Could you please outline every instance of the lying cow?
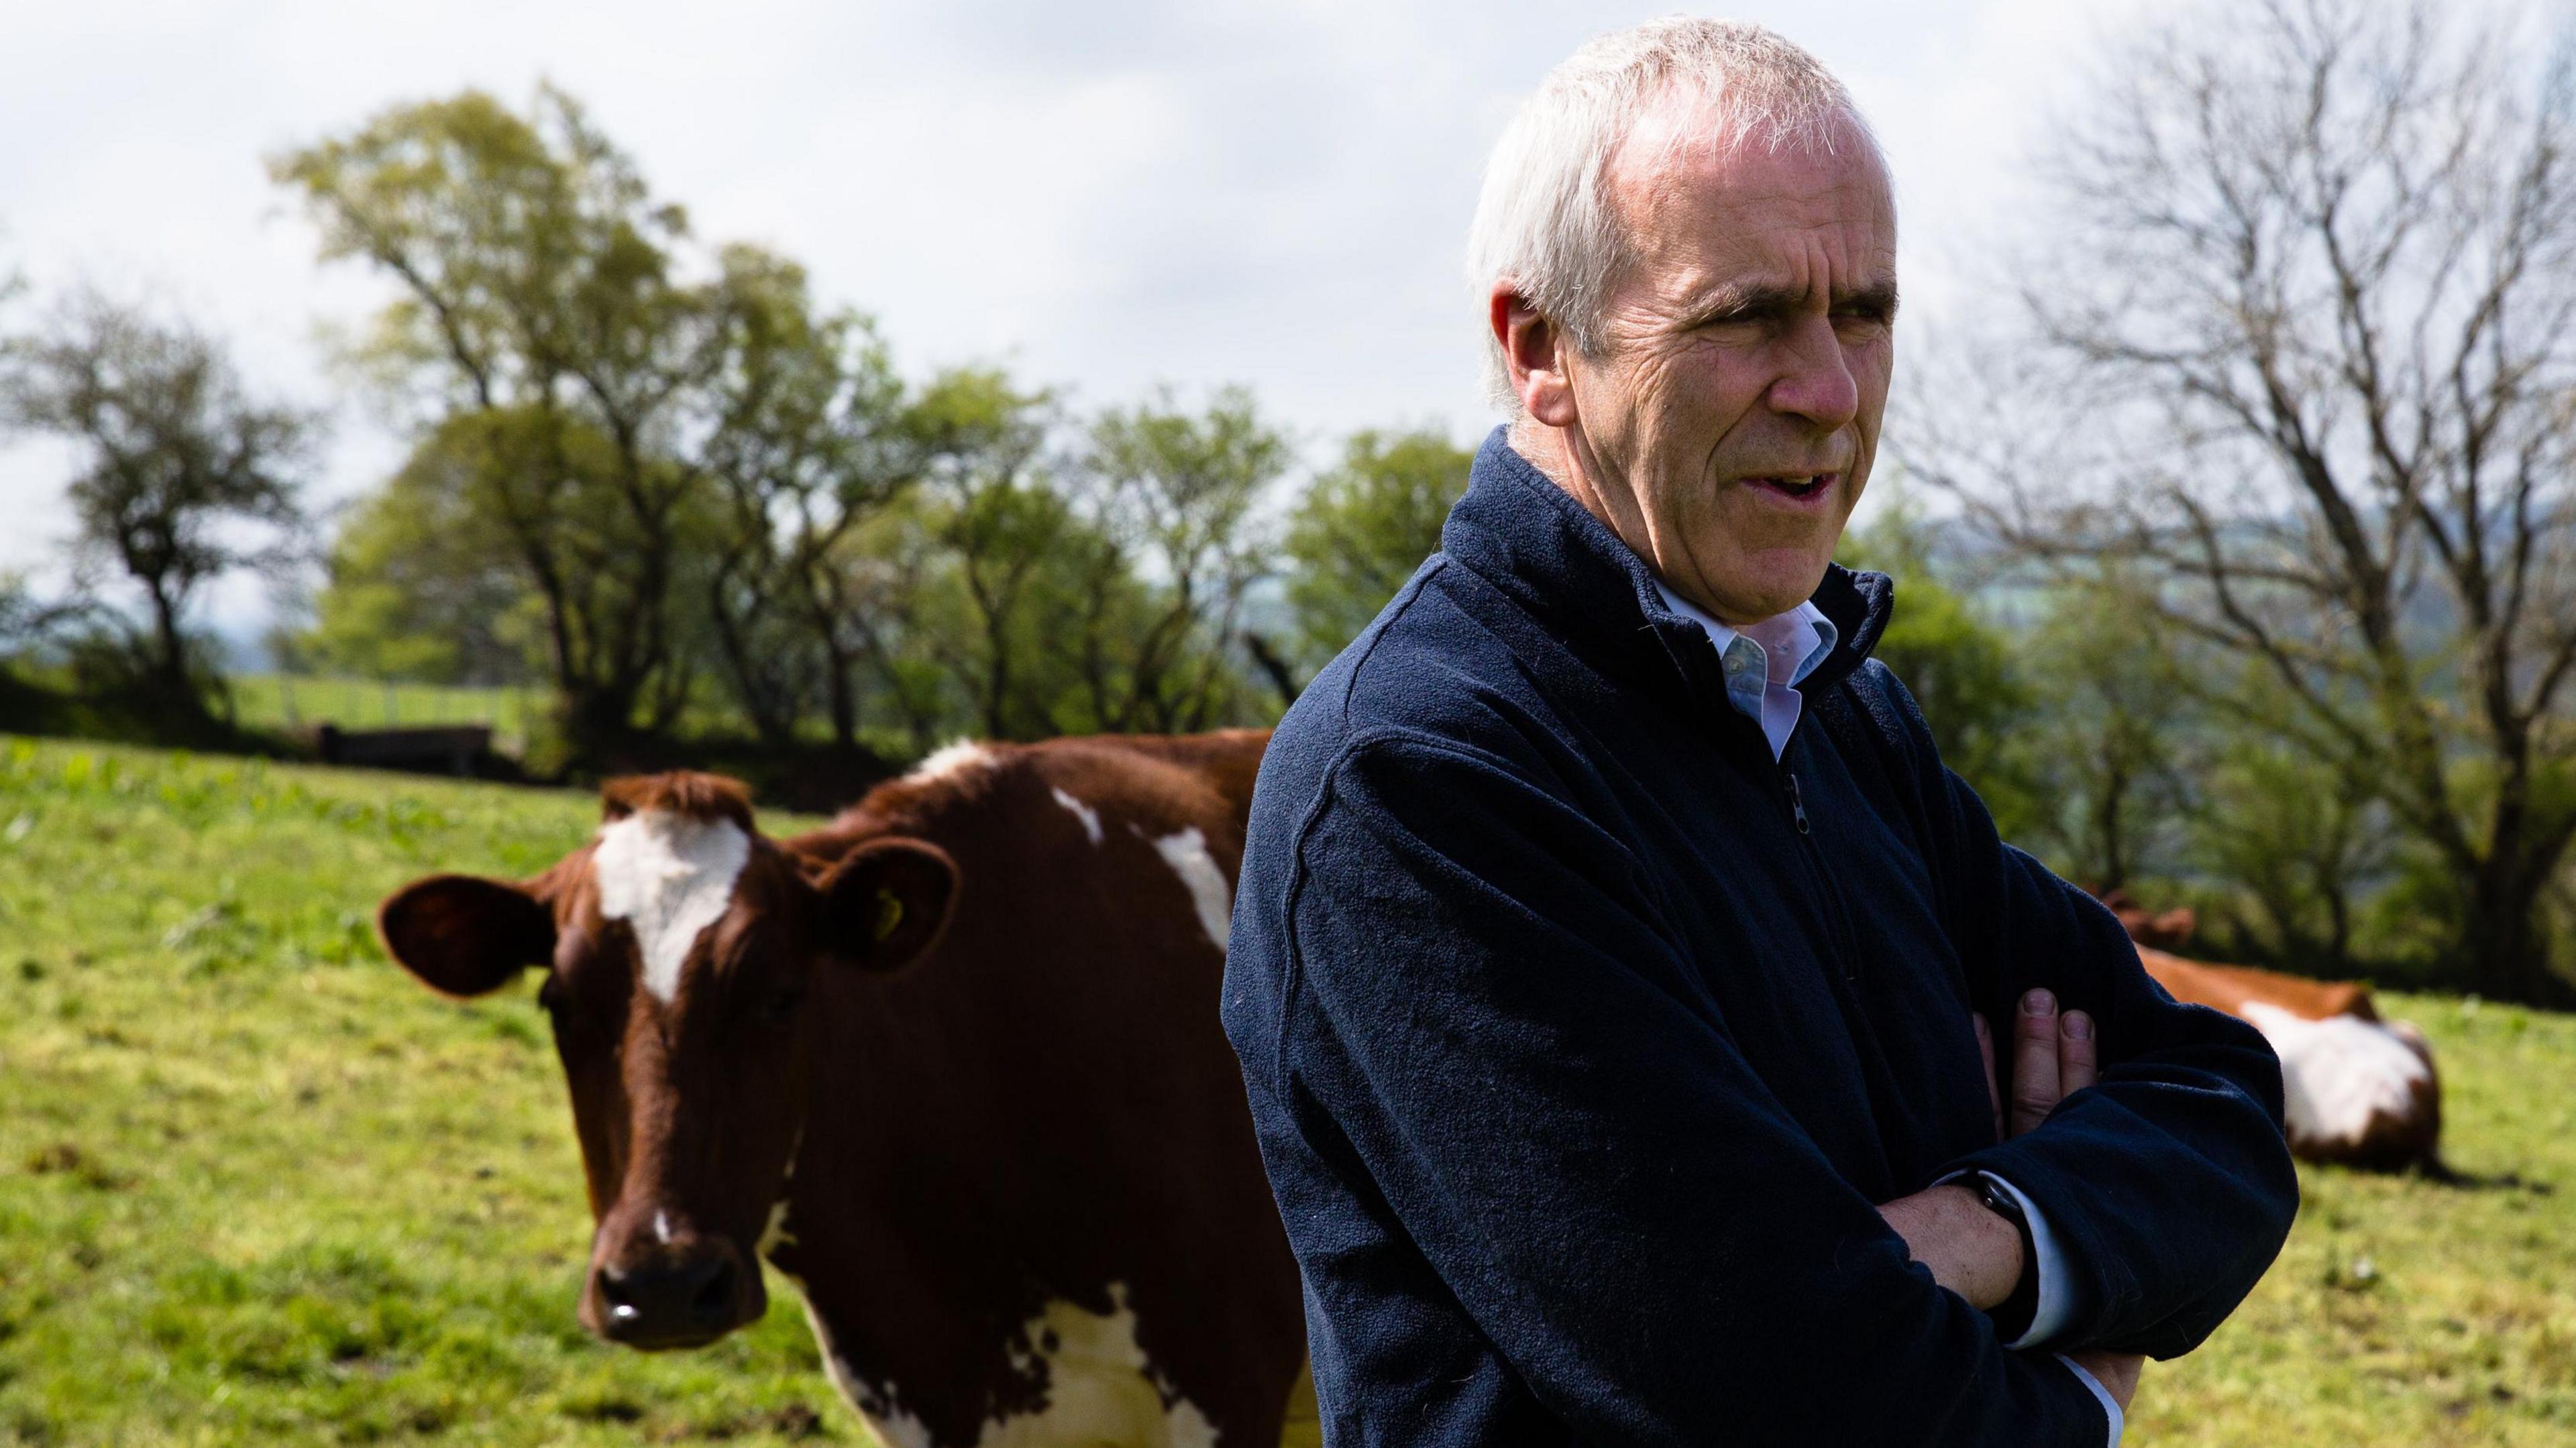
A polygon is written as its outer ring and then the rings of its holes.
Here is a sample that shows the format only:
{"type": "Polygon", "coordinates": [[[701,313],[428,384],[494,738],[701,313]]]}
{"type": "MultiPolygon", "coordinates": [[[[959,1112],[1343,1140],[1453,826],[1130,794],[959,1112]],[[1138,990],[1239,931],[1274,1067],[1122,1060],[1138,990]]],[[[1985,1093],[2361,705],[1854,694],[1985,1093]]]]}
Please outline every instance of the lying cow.
{"type": "Polygon", "coordinates": [[[450,875],[417,881],[383,903],[379,929],[394,958],[440,992],[479,996],[537,965],[572,1099],[597,1229],[579,1316],[601,1336],[645,1349],[702,1345],[763,1314],[762,1256],[798,1283],[832,1381],[890,1444],[1275,1444],[1304,1355],[1300,1283],[1262,1172],[1236,1066],[1214,1017],[1234,879],[1261,733],[950,748],[811,834],[779,842],[760,836],[741,786],[708,775],[674,774],[612,781],[597,837],[533,880],[513,883],[450,875]]]}
{"type": "Polygon", "coordinates": [[[2282,1060],[2289,1145],[2300,1158],[2384,1170],[2421,1169],[2439,1176],[2440,1093],[2429,1043],[2412,1023],[2381,1021],[2366,985],[2324,982],[2250,968],[2215,965],[2188,960],[2142,944],[2138,952],[2147,970],[2175,999],[2225,1010],[2257,1026],[2282,1060]]]}

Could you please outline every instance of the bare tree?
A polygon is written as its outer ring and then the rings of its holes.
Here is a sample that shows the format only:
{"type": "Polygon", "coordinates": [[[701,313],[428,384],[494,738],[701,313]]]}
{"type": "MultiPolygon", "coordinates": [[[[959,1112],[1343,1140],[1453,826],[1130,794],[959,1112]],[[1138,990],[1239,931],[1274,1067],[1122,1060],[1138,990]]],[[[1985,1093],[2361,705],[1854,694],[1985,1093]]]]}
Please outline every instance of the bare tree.
{"type": "Polygon", "coordinates": [[[85,291],[68,299],[47,326],[0,347],[0,423],[72,439],[85,460],[68,487],[83,553],[116,566],[142,593],[146,620],[133,642],[137,673],[154,706],[203,716],[204,682],[192,663],[187,621],[191,603],[203,583],[271,555],[244,531],[292,529],[299,523],[299,474],[316,422],[307,412],[251,398],[220,344],[184,323],[159,323],[138,310],[85,291]]]}
{"type": "Polygon", "coordinates": [[[2543,897],[2576,828],[2576,325],[2576,67],[2523,43],[2512,19],[2474,25],[2430,2],[2395,8],[2346,0],[2271,0],[2187,15],[2120,53],[2080,112],[2062,119],[2044,174],[2047,243],[2026,258],[2023,300],[2035,333],[2030,386],[2059,410],[2055,424],[1916,455],[1915,467],[1961,492],[2024,556],[2071,567],[2134,559],[2161,580],[2149,603],[2185,635],[2268,676],[2266,691],[2211,690],[2245,728],[2278,739],[2383,795],[2393,819],[2457,881],[2454,978],[2490,994],[2534,1001],[2568,993],[2549,971],[2543,897]]]}

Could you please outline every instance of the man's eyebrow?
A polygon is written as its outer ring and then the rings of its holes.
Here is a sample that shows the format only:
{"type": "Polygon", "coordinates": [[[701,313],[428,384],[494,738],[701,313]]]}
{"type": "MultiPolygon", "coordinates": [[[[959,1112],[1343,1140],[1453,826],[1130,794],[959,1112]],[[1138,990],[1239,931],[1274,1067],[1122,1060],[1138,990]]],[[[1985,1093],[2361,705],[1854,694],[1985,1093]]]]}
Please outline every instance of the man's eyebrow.
{"type": "Polygon", "coordinates": [[[1883,318],[1892,318],[1897,311],[1899,299],[1897,281],[1892,277],[1883,277],[1851,288],[1839,289],[1831,296],[1834,308],[1856,310],[1883,318]]]}
{"type": "MultiPolygon", "coordinates": [[[[1792,315],[1809,305],[1808,290],[1777,283],[1726,284],[1711,291],[1692,315],[1692,325],[1702,326],[1720,322],[1751,320],[1792,315]]],[[[1898,303],[1897,282],[1891,277],[1833,290],[1829,301],[1835,310],[1854,310],[1881,317],[1893,317],[1898,303]]]]}
{"type": "Polygon", "coordinates": [[[1728,283],[1712,289],[1692,312],[1692,325],[1785,316],[1804,306],[1806,294],[1803,289],[1777,284],[1751,283],[1728,283]]]}

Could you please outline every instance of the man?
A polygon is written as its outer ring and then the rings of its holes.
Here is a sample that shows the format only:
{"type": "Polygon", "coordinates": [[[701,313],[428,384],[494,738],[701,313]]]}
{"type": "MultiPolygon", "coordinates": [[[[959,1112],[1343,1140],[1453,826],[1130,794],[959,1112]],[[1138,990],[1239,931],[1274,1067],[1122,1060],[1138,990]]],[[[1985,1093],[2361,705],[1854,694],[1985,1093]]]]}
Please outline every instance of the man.
{"type": "Polygon", "coordinates": [[[1808,55],[1757,27],[1672,19],[1593,42],[1557,71],[1497,146],[1471,243],[1503,386],[1521,416],[1486,442],[1436,555],[1288,714],[1260,772],[1223,1005],[1280,1207],[1305,1276],[1317,1395],[1332,1443],[2102,1444],[2116,1441],[2140,1360],[2200,1343],[2270,1264],[2296,1208],[2275,1059],[2250,1027],[2162,996],[2109,913],[2000,841],[1973,793],[1943,769],[1911,696],[1869,653],[1890,614],[1890,582],[1828,566],[1872,463],[1893,360],[1894,224],[1889,178],[1845,92],[1808,55]],[[2001,1098],[1985,1022],[2011,1015],[2001,1098]]]}

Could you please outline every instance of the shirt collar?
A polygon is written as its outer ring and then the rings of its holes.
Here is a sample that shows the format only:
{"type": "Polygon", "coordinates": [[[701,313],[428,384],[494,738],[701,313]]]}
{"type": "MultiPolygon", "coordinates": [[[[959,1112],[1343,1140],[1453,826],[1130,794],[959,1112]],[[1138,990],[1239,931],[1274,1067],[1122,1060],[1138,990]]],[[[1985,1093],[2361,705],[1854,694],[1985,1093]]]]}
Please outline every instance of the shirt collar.
{"type": "Polygon", "coordinates": [[[1738,630],[1709,615],[1658,582],[1658,589],[1668,609],[1705,629],[1722,659],[1740,636],[1760,645],[1767,661],[1785,655],[1793,660],[1782,683],[1793,688],[1823,663],[1839,642],[1839,629],[1812,601],[1801,603],[1796,609],[1738,630]]]}

